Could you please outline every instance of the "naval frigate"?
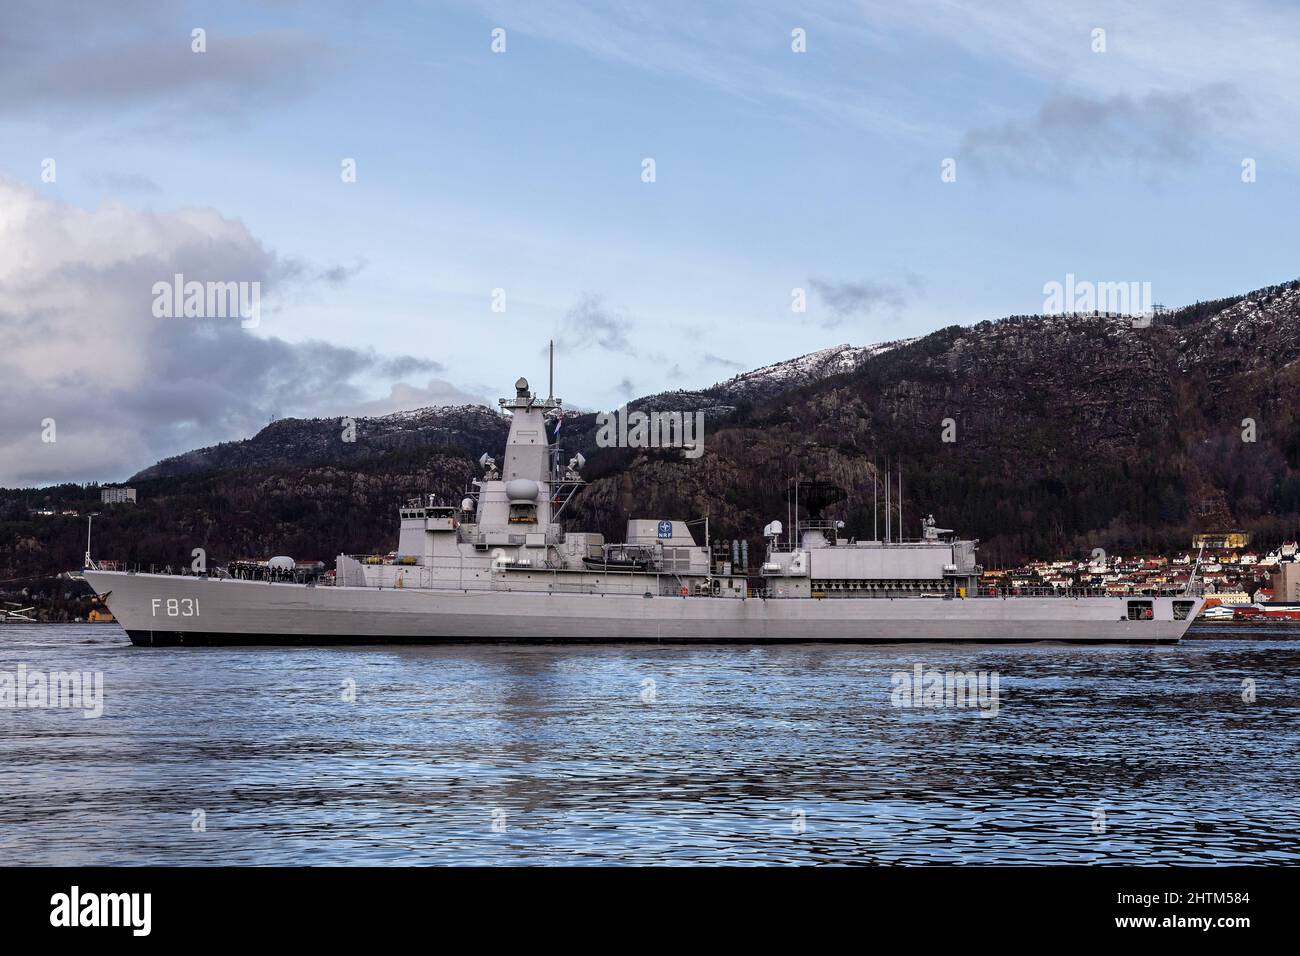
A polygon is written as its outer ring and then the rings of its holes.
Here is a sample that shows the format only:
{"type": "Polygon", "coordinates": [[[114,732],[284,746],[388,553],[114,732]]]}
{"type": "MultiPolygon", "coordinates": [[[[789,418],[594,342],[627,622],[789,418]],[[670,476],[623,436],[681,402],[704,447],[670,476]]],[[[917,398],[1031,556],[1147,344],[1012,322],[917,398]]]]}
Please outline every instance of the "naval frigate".
{"type": "Polygon", "coordinates": [[[704,519],[702,545],[694,536],[701,524],[678,517],[631,518],[623,542],[606,542],[602,534],[563,530],[562,514],[584,483],[582,454],[564,460],[554,434],[563,415],[559,398],[535,396],[521,377],[513,398],[499,400],[510,427],[501,463],[486,453],[478,460],[483,472],[458,505],[427,496],[400,506],[398,548],[389,555],[338,555],[333,576],[303,576],[268,568],[264,574],[224,568],[197,575],[105,570],[86,555],[85,577],[137,645],[378,644],[509,641],[810,642],[1037,641],[1171,643],[1179,641],[1204,603],[1190,586],[1180,595],[1111,596],[1078,590],[1029,595],[981,588],[976,541],[959,539],[927,518],[917,539],[857,540],[843,536],[843,522],[823,518],[824,505],[835,497],[824,482],[803,486],[805,518],[796,503],[789,529],[776,520],[764,527],[765,555],[753,575],[739,546],[715,548],[704,519]]]}

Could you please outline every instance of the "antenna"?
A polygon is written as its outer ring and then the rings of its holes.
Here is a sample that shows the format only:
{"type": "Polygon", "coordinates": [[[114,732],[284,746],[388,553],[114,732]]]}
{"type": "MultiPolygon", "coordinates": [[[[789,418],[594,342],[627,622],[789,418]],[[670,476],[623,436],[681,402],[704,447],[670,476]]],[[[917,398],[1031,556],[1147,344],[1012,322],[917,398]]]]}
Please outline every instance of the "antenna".
{"type": "Polygon", "coordinates": [[[554,343],[552,338],[549,344],[549,369],[548,392],[548,402],[553,401],[554,356],[554,343]]]}
{"type": "Polygon", "coordinates": [[[886,482],[886,544],[891,542],[892,515],[890,498],[891,496],[892,480],[888,472],[888,460],[886,457],[886,482]]]}

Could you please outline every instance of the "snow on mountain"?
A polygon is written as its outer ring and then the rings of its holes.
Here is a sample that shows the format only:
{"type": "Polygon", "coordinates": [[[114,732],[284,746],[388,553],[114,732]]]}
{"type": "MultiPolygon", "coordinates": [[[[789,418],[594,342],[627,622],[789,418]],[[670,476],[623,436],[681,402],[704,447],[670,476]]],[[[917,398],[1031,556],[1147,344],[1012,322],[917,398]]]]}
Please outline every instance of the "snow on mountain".
{"type": "Polygon", "coordinates": [[[867,359],[918,340],[910,338],[866,346],[855,346],[844,344],[819,350],[791,359],[741,373],[726,381],[715,385],[707,391],[725,394],[730,398],[763,398],[784,390],[805,385],[854,370],[867,359]]]}
{"type": "Polygon", "coordinates": [[[1179,365],[1182,370],[1217,378],[1228,372],[1237,373],[1253,369],[1271,367],[1277,356],[1292,355],[1300,348],[1300,280],[1252,292],[1193,327],[1179,339],[1179,365]]]}

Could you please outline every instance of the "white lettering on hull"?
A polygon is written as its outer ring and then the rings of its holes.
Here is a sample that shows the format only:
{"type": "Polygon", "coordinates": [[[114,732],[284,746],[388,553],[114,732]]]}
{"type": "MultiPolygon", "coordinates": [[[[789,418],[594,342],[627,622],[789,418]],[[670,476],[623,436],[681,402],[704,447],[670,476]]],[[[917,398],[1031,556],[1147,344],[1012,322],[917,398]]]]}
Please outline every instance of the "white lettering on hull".
{"type": "Polygon", "coordinates": [[[151,602],[152,616],[158,617],[160,609],[164,611],[165,615],[171,617],[200,617],[199,599],[191,598],[153,598],[151,602]]]}

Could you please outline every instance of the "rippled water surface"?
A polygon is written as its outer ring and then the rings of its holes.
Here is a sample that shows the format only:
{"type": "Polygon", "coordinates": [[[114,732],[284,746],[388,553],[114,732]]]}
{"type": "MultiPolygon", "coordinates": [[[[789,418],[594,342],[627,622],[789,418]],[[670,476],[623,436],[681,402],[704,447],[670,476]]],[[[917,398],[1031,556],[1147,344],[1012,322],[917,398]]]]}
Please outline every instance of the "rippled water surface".
{"type": "Polygon", "coordinates": [[[0,626],[0,671],[102,671],[106,706],[97,720],[66,709],[0,709],[0,851],[7,864],[858,863],[1229,863],[1300,862],[1300,632],[1227,629],[1202,631],[1174,647],[1054,646],[508,646],[353,649],[132,648],[116,625],[0,626]],[[982,718],[978,708],[908,709],[891,705],[891,675],[919,664],[932,669],[998,673],[998,715],[982,718]],[[1254,680],[1255,701],[1242,700],[1245,678],[1254,680]],[[206,831],[195,832],[196,810],[203,811],[206,831]]]}

